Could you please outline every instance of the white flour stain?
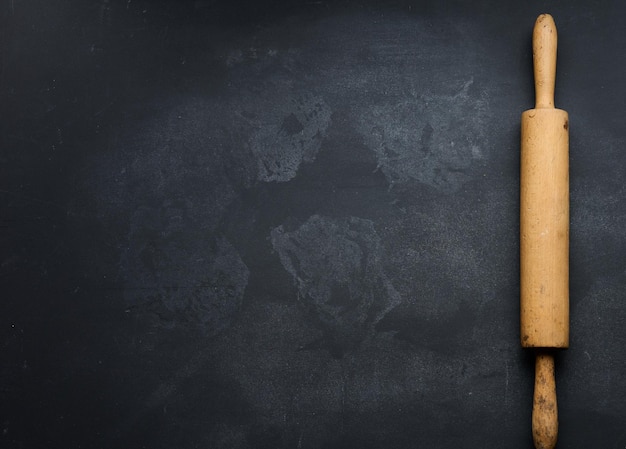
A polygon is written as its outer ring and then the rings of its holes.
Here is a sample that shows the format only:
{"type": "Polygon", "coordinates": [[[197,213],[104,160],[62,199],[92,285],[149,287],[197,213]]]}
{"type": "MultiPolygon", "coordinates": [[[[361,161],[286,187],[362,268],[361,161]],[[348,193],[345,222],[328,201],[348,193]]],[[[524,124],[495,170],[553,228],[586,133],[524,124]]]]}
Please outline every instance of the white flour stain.
{"type": "Polygon", "coordinates": [[[289,231],[283,224],[271,232],[272,243],[279,256],[284,267],[292,276],[297,287],[299,301],[309,311],[315,315],[326,332],[327,343],[336,354],[341,354],[367,337],[382,318],[402,300],[387,276],[382,267],[382,243],[371,221],[354,217],[338,219],[314,215],[298,228],[289,231]]]}
{"type": "Polygon", "coordinates": [[[140,207],[132,217],[128,245],[122,255],[120,272],[123,277],[125,298],[131,307],[155,315],[162,326],[171,327],[178,325],[194,326],[210,335],[215,335],[231,325],[241,307],[250,272],[236,250],[225,238],[206,238],[201,231],[190,229],[187,218],[188,212],[183,204],[166,204],[158,209],[140,207]]]}
{"type": "Polygon", "coordinates": [[[248,139],[248,145],[257,162],[257,180],[267,182],[285,182],[294,178],[301,164],[313,161],[320,149],[331,119],[331,109],[321,97],[306,93],[294,96],[292,92],[283,91],[283,87],[275,86],[277,91],[266,93],[245,100],[246,105],[238,112],[251,129],[248,139]]]}
{"type": "Polygon", "coordinates": [[[446,192],[456,191],[461,185],[470,179],[469,173],[482,158],[481,146],[485,139],[482,130],[487,121],[485,101],[468,93],[474,82],[470,79],[450,94],[422,94],[412,93],[407,99],[392,103],[372,104],[358,120],[358,128],[367,146],[376,153],[380,170],[384,173],[391,185],[416,181],[446,192]]]}

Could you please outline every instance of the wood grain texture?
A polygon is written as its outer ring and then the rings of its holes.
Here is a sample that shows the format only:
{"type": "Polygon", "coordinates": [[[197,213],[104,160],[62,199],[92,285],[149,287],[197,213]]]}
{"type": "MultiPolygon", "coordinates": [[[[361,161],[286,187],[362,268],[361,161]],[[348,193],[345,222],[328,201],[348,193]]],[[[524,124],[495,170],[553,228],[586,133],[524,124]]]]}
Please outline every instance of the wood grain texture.
{"type": "Polygon", "coordinates": [[[556,68],[556,61],[558,38],[555,22],[550,14],[542,14],[537,19],[533,32],[533,49],[534,71],[536,102],[535,108],[554,108],[554,95],[556,68]]]}
{"type": "Polygon", "coordinates": [[[540,107],[523,112],[521,120],[520,228],[520,257],[521,343],[523,347],[567,348],[569,343],[569,120],[567,112],[554,108],[554,84],[556,33],[553,20],[542,15],[537,19],[533,39],[535,74],[539,76],[534,81],[540,107]]]}
{"type": "Polygon", "coordinates": [[[522,114],[521,187],[520,209],[521,341],[522,347],[538,347],[567,348],[569,343],[569,272],[568,268],[569,246],[569,192],[568,149],[569,143],[568,130],[569,124],[567,112],[555,109],[533,109],[522,114]]]}
{"type": "Polygon", "coordinates": [[[551,15],[543,14],[537,18],[533,33],[533,53],[536,99],[536,108],[523,112],[521,121],[520,200],[520,325],[522,346],[539,348],[536,357],[532,426],[534,444],[537,449],[553,449],[556,445],[558,430],[558,417],[553,354],[541,348],[567,348],[569,344],[569,118],[567,112],[554,108],[554,90],[556,67],[557,30],[551,15]]]}
{"type": "Polygon", "coordinates": [[[555,447],[557,441],[558,427],[558,414],[556,392],[555,377],[554,356],[549,353],[539,353],[536,357],[535,372],[536,370],[533,404],[532,422],[533,434],[533,438],[536,449],[551,449],[555,447]]]}

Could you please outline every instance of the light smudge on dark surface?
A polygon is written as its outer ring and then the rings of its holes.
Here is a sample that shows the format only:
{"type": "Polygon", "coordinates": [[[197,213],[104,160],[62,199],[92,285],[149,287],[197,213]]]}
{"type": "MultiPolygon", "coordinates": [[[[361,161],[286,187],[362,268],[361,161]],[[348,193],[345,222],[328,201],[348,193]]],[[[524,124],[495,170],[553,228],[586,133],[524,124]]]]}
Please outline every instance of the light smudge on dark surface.
{"type": "Polygon", "coordinates": [[[371,221],[352,217],[336,219],[314,215],[295,230],[283,225],[272,230],[271,234],[273,247],[278,253],[284,267],[292,276],[298,292],[298,302],[313,316],[324,331],[323,341],[309,343],[308,346],[323,346],[336,356],[340,356],[371,335],[376,324],[402,300],[382,269],[382,243],[371,221]]]}
{"type": "Polygon", "coordinates": [[[166,327],[181,326],[197,327],[203,333],[214,335],[229,327],[241,308],[249,274],[248,269],[233,246],[224,238],[212,238],[200,230],[192,230],[186,221],[187,210],[183,205],[172,204],[156,210],[143,207],[133,214],[127,245],[120,262],[120,274],[123,280],[125,297],[131,311],[155,314],[159,324],[166,327]]]}
{"type": "Polygon", "coordinates": [[[487,105],[485,99],[479,95],[468,93],[474,81],[469,80],[447,94],[431,94],[427,92],[413,91],[402,100],[394,103],[387,102],[373,106],[359,116],[359,130],[369,148],[376,153],[380,167],[391,185],[416,181],[446,192],[455,191],[471,179],[472,165],[481,165],[487,139],[483,132],[488,119],[486,112],[487,105]]]}
{"type": "Polygon", "coordinates": [[[285,182],[295,177],[300,165],[305,162],[312,162],[320,149],[330,121],[330,109],[321,97],[285,91],[279,83],[274,90],[263,91],[261,104],[255,107],[253,101],[243,105],[238,112],[252,130],[248,140],[250,150],[256,159],[258,167],[257,179],[266,182],[285,182]]]}

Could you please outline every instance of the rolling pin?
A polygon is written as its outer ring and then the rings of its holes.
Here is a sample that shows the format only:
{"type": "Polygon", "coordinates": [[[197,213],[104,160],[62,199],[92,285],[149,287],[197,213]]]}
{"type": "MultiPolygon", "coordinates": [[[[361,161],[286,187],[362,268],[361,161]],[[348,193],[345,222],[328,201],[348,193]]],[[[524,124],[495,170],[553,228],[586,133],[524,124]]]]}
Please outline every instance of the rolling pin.
{"type": "Polygon", "coordinates": [[[536,354],[532,422],[533,439],[536,449],[552,449],[556,444],[558,429],[558,420],[556,390],[554,370],[554,350],[567,348],[569,344],[569,172],[568,164],[569,128],[568,112],[554,108],[554,92],[556,68],[557,32],[553,18],[546,13],[537,18],[533,32],[533,59],[536,103],[535,108],[523,112],[521,119],[520,230],[520,311],[521,345],[525,348],[535,348],[536,354]]]}

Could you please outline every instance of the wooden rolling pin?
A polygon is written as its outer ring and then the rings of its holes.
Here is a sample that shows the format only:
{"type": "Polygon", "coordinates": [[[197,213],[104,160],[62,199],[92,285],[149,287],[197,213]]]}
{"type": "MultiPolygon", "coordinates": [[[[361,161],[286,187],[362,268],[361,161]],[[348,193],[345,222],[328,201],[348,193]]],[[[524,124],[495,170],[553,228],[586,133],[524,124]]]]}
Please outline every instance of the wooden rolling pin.
{"type": "Polygon", "coordinates": [[[536,104],[534,109],[523,112],[521,119],[520,239],[520,297],[521,343],[524,348],[536,348],[535,380],[532,419],[533,438],[536,449],[552,449],[556,444],[558,429],[556,390],[554,372],[554,349],[567,348],[569,344],[569,173],[568,165],[569,129],[568,113],[554,108],[554,96],[557,44],[557,31],[553,18],[546,13],[537,18],[533,33],[533,54],[536,104]]]}

